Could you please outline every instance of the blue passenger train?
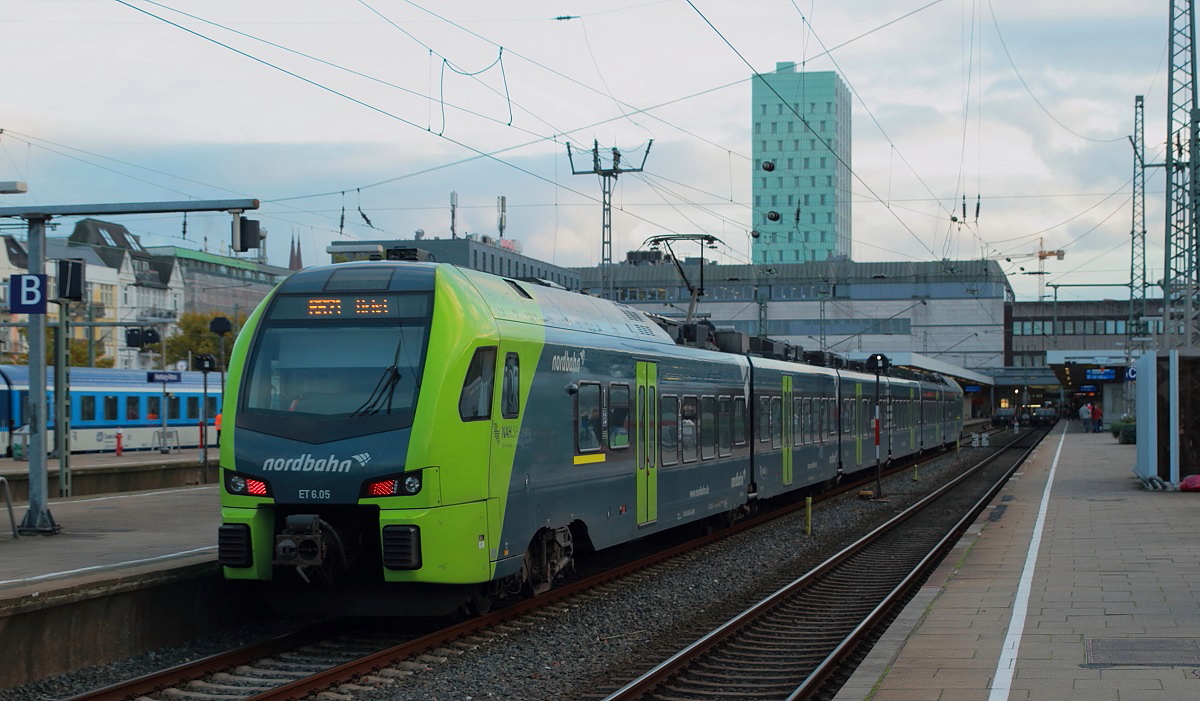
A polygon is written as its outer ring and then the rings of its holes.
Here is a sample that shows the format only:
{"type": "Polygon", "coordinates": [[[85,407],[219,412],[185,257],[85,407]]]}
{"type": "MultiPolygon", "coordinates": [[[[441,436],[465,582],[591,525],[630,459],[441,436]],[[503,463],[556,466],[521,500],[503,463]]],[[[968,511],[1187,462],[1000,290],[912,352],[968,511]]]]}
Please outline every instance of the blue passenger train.
{"type": "MultiPolygon", "coordinates": [[[[203,372],[181,372],[181,382],[164,384],[148,381],[147,370],[88,368],[70,368],[69,375],[70,411],[69,420],[71,452],[115,451],[117,432],[121,430],[123,449],[134,450],[161,447],[196,447],[201,444],[201,418],[207,416],[208,424],[204,440],[211,446],[217,445],[213,419],[221,410],[220,375],[210,372],[206,394],[203,372]],[[166,414],[166,435],[162,435],[164,406],[166,414]]],[[[27,426],[30,413],[29,370],[27,366],[0,365],[0,448],[10,457],[22,451],[21,429],[27,426]]],[[[54,370],[47,369],[47,451],[52,448],[57,424],[54,397],[54,370]]]]}

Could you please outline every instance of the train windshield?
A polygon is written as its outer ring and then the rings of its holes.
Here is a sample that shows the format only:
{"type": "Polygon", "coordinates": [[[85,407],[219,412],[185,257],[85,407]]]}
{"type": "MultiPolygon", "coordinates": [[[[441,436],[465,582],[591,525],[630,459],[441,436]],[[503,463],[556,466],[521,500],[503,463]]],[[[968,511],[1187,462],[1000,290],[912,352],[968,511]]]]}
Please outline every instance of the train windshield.
{"type": "Polygon", "coordinates": [[[411,425],[418,395],[431,314],[428,294],[392,296],[388,301],[390,312],[383,319],[373,315],[331,314],[313,317],[306,310],[313,309],[313,299],[278,299],[264,319],[251,352],[237,423],[262,432],[317,443],[411,425]]]}

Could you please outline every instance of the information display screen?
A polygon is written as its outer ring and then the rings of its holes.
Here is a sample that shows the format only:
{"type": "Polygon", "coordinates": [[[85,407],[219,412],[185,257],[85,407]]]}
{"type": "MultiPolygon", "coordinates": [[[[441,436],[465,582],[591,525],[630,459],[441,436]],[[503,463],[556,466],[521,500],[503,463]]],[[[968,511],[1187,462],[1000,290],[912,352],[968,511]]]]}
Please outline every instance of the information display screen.
{"type": "Polygon", "coordinates": [[[272,319],[307,320],[402,318],[425,317],[428,312],[428,294],[367,294],[333,294],[284,296],[276,300],[270,314],[272,319]]]}
{"type": "Polygon", "coordinates": [[[1116,379],[1116,372],[1115,368],[1090,368],[1085,370],[1085,379],[1093,381],[1111,381],[1116,379]]]}

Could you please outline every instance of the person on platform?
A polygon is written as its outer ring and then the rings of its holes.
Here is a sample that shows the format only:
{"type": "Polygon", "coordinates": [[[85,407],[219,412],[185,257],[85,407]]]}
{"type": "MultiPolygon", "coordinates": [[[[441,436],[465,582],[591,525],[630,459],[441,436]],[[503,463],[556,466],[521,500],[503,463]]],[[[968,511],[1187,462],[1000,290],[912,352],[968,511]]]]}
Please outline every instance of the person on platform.
{"type": "Polygon", "coordinates": [[[217,413],[214,419],[214,427],[216,432],[216,436],[217,444],[220,445],[220,438],[222,427],[222,413],[217,413]]]}
{"type": "Polygon", "coordinates": [[[1092,406],[1091,418],[1094,432],[1099,433],[1103,432],[1103,412],[1101,407],[1098,403],[1092,406]]]}
{"type": "Polygon", "coordinates": [[[1081,428],[1084,433],[1090,433],[1092,429],[1092,407],[1090,403],[1087,403],[1080,407],[1078,414],[1081,421],[1081,428]]]}

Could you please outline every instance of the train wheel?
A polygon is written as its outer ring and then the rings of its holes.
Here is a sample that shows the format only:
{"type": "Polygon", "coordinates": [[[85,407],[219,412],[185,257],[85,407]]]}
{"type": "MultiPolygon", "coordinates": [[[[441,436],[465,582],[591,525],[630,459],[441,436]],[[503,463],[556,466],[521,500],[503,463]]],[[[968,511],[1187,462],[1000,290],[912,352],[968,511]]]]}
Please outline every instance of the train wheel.
{"type": "Polygon", "coordinates": [[[477,591],[473,594],[466,604],[467,611],[470,616],[481,616],[487,614],[491,609],[493,604],[493,600],[486,585],[481,585],[477,591]]]}

